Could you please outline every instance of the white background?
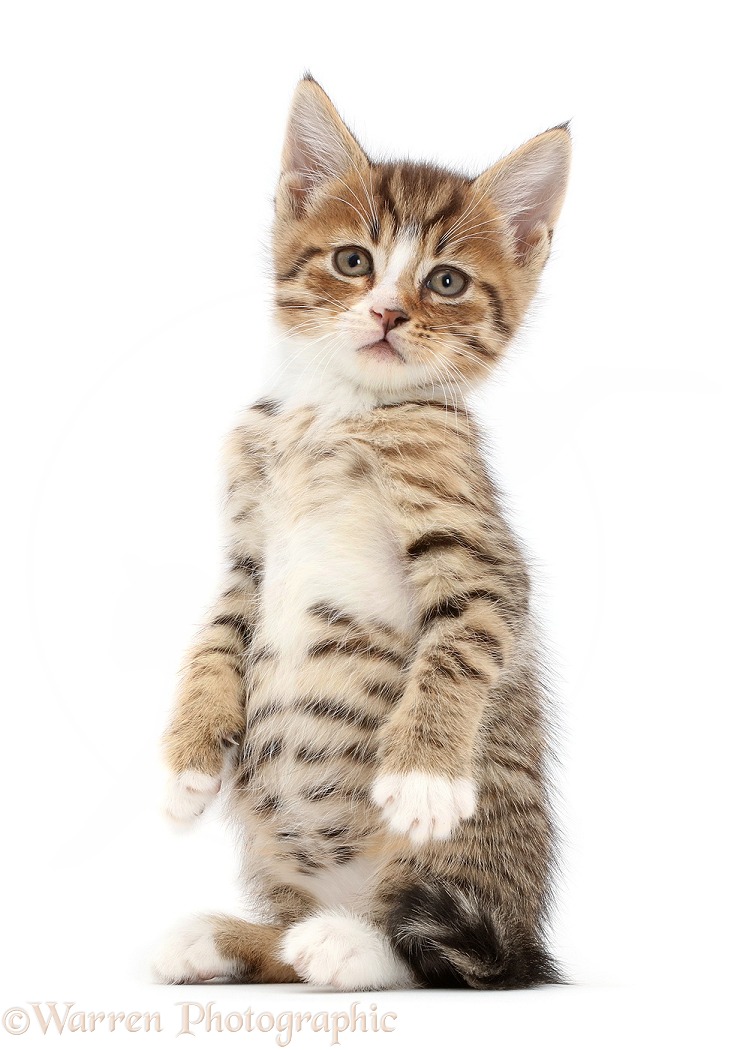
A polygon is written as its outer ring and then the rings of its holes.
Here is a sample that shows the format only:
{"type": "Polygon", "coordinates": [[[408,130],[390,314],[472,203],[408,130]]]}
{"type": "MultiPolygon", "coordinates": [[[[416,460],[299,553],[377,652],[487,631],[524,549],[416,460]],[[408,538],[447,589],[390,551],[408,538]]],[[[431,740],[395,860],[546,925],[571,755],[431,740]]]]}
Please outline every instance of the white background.
{"type": "MultiPolygon", "coordinates": [[[[382,993],[362,997],[398,1014],[397,1033],[343,1039],[402,1048],[439,1036],[459,1045],[611,1047],[741,1045],[748,1029],[738,1003],[745,990],[744,808],[746,592],[746,190],[741,35],[732,4],[331,3],[57,2],[17,2],[0,7],[0,305],[2,468],[2,930],[0,1010],[36,999],[73,999],[81,1010],[162,1010],[168,1040],[177,1029],[177,999],[215,1000],[220,1007],[345,1009],[353,999],[299,988],[157,988],[145,964],[153,939],[186,911],[239,907],[232,843],[217,818],[179,838],[161,821],[158,746],[183,651],[211,598],[220,562],[218,463],[221,440],[242,406],[257,396],[269,341],[268,228],[285,116],[295,81],[309,67],[371,151],[434,159],[475,171],[544,128],[572,118],[575,167],[554,253],[527,331],[480,405],[516,522],[537,566],[538,598],[557,675],[565,851],[553,942],[575,981],[572,987],[517,993],[382,993]]],[[[292,1045],[328,1046],[324,1035],[296,1036],[292,1045]]],[[[272,1036],[216,1036],[273,1046],[272,1036]]]]}

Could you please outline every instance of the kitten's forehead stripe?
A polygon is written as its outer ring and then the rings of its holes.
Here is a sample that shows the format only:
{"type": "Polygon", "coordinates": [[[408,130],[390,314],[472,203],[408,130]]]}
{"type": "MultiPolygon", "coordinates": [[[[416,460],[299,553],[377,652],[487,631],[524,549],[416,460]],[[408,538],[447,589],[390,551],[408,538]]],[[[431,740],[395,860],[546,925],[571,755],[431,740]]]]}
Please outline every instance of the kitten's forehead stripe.
{"type": "Polygon", "coordinates": [[[378,200],[381,204],[383,210],[390,223],[391,232],[394,236],[398,231],[401,224],[401,220],[388,184],[383,184],[375,191],[378,200]]]}
{"type": "Polygon", "coordinates": [[[466,191],[470,184],[469,179],[427,164],[408,163],[399,165],[387,164],[373,166],[373,192],[389,219],[392,233],[396,233],[404,225],[415,224],[426,236],[436,224],[453,222],[466,202],[466,191]]]}

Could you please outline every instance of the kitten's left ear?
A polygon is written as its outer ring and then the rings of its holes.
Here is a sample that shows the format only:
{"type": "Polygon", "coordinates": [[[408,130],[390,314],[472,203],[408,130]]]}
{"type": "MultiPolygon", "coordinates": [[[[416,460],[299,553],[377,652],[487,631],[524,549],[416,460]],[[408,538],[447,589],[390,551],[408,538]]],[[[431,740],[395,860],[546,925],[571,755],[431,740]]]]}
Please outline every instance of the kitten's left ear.
{"type": "Polygon", "coordinates": [[[478,193],[491,199],[508,222],[518,260],[522,265],[545,262],[552,233],[560,212],[566,190],[571,154],[571,140],[566,124],[539,135],[481,174],[472,184],[478,193]]]}
{"type": "Polygon", "coordinates": [[[341,177],[353,168],[366,169],[369,163],[366,155],[339,115],[326,93],[308,73],[299,83],[292,100],[282,155],[281,178],[276,203],[278,208],[290,207],[294,215],[300,215],[317,187],[326,180],[341,177]]]}

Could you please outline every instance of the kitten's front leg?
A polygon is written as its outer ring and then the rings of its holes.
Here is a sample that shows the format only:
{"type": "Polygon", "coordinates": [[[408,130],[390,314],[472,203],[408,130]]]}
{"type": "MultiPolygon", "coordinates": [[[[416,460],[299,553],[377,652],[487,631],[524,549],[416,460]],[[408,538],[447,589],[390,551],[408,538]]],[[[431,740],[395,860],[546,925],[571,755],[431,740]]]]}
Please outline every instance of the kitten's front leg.
{"type": "Polygon", "coordinates": [[[512,647],[512,632],[502,607],[505,603],[502,594],[486,588],[464,591],[457,588],[422,609],[422,633],[403,698],[384,727],[380,750],[381,771],[372,788],[372,798],[381,808],[385,822],[392,832],[409,836],[414,844],[449,838],[461,820],[469,819],[476,809],[477,793],[473,765],[477,733],[491,689],[496,683],[512,647]]]}
{"type": "Polygon", "coordinates": [[[166,762],[171,774],[165,805],[167,815],[180,824],[189,823],[199,816],[220,791],[222,781],[232,769],[245,723],[245,659],[251,639],[258,571],[257,566],[247,558],[232,565],[225,590],[212,611],[210,619],[188,655],[172,719],[163,739],[166,762]]]}

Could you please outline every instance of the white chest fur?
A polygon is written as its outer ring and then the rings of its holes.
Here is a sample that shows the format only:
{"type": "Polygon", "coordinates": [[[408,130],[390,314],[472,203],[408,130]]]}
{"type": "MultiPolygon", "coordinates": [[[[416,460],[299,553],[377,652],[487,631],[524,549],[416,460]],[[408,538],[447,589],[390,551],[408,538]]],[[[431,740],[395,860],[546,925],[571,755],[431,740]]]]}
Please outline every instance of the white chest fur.
{"type": "Polygon", "coordinates": [[[316,603],[325,603],[356,619],[377,620],[403,631],[412,623],[412,598],[388,508],[371,474],[351,471],[351,446],[339,425],[316,425],[302,434],[281,429],[277,450],[276,468],[269,479],[268,496],[264,506],[266,547],[260,621],[260,643],[274,646],[288,666],[302,659],[309,642],[311,626],[308,611],[316,603]]]}

